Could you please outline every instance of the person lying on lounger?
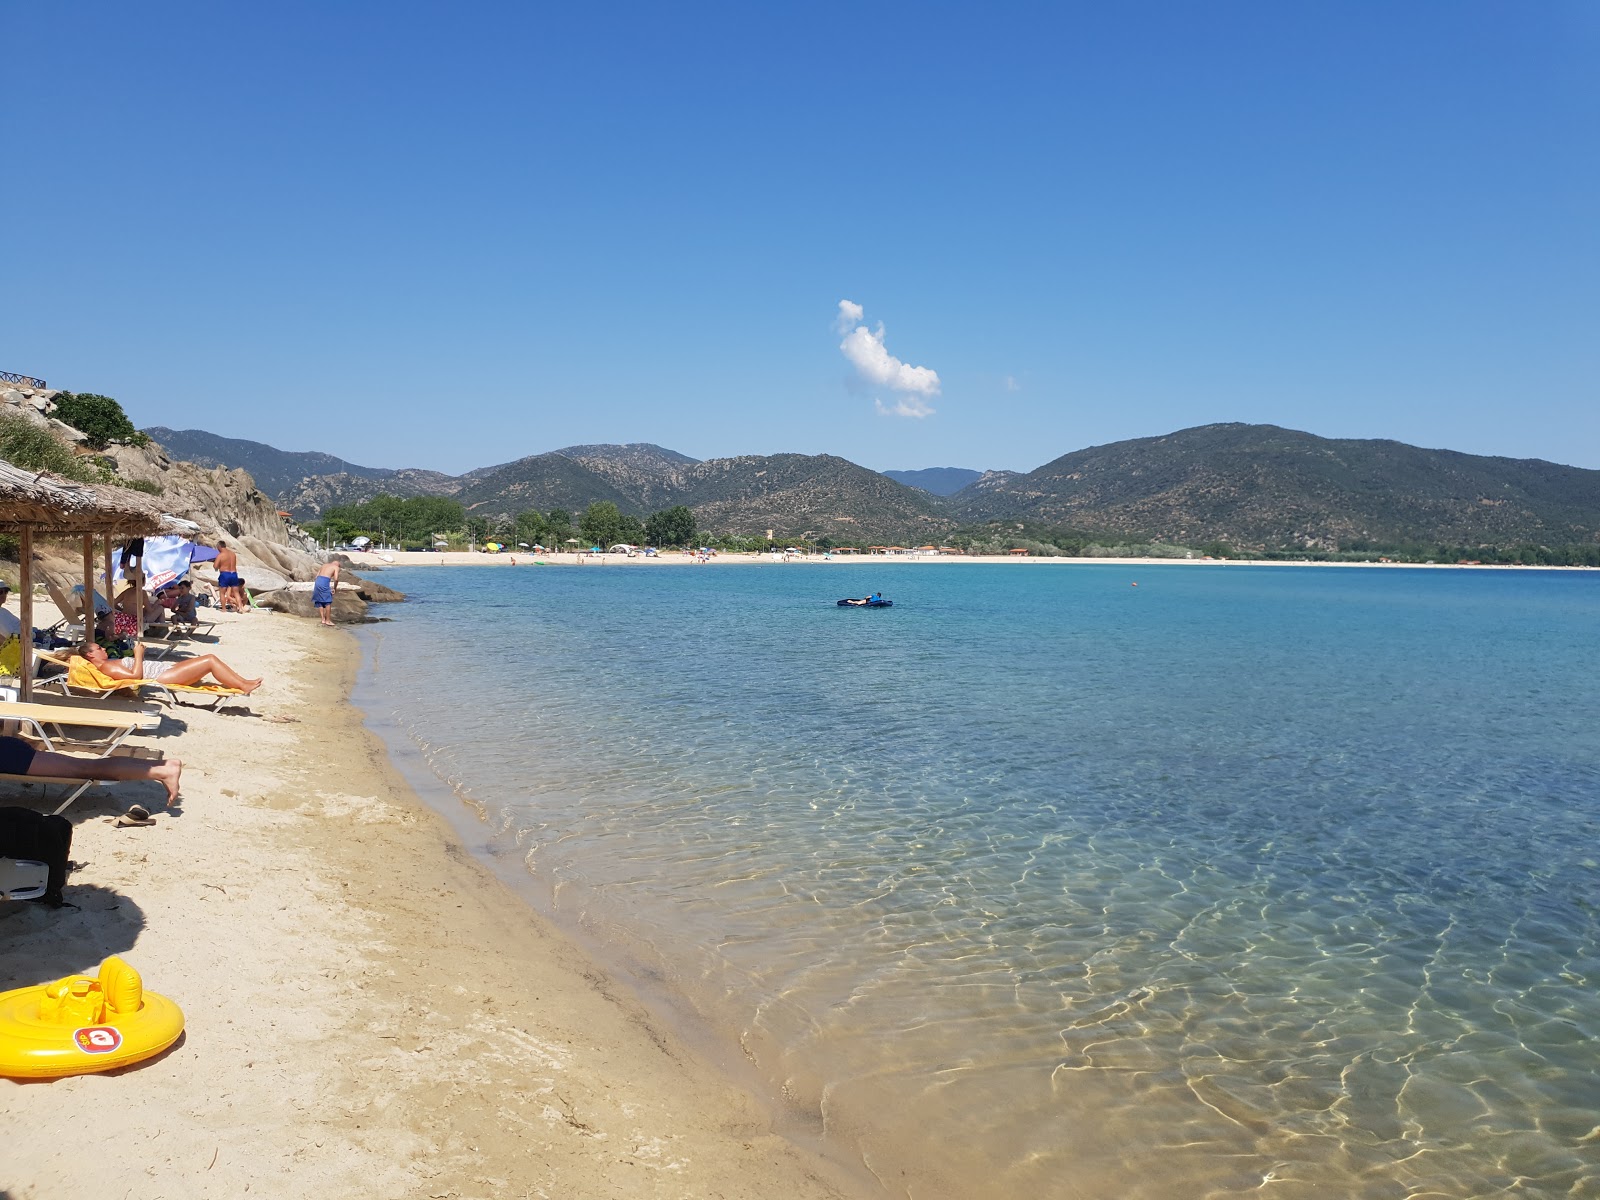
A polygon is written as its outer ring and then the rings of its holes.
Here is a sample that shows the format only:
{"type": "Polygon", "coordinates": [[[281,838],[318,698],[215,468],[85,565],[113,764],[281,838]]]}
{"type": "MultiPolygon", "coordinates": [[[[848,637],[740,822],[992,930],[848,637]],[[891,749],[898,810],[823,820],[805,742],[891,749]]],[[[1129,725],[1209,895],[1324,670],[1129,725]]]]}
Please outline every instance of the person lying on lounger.
{"type": "Polygon", "coordinates": [[[89,758],[38,750],[20,738],[0,735],[0,774],[103,781],[158,781],[166,788],[166,802],[169,806],[178,798],[182,760],[170,759],[154,761],[114,756],[89,758]]]}
{"type": "Polygon", "coordinates": [[[263,679],[247,679],[216,656],[210,654],[166,662],[145,660],[143,643],[135,643],[131,657],[112,659],[101,645],[90,643],[80,653],[102,673],[114,679],[143,679],[158,680],[163,683],[194,686],[214,681],[225,687],[249,694],[261,686],[263,679]]]}

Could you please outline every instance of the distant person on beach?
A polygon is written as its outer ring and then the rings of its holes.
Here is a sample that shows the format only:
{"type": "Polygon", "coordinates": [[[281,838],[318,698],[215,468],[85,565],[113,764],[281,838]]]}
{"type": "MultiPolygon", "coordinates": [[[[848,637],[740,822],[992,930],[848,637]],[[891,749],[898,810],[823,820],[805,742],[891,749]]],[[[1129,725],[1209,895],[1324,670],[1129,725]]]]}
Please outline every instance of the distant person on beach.
{"type": "Polygon", "coordinates": [[[37,750],[23,739],[0,735],[0,774],[122,782],[151,780],[161,782],[166,790],[166,802],[169,806],[178,798],[182,761],[177,759],[146,760],[114,756],[87,758],[37,750]]]}
{"type": "Polygon", "coordinates": [[[313,589],[313,601],[319,612],[322,626],[332,627],[335,623],[331,617],[335,592],[340,570],[340,563],[335,560],[322,566],[315,577],[313,589]]]}
{"type": "Polygon", "coordinates": [[[218,573],[219,600],[222,611],[245,611],[245,603],[243,593],[243,581],[237,571],[238,561],[236,552],[227,546],[227,542],[219,540],[216,562],[218,573]]]}
{"type": "Polygon", "coordinates": [[[214,681],[226,687],[248,694],[253,693],[264,682],[261,678],[247,679],[216,656],[210,654],[167,662],[145,662],[143,643],[135,643],[131,657],[112,659],[103,647],[89,642],[80,653],[102,673],[114,679],[143,679],[158,680],[163,683],[195,686],[214,681]]]}

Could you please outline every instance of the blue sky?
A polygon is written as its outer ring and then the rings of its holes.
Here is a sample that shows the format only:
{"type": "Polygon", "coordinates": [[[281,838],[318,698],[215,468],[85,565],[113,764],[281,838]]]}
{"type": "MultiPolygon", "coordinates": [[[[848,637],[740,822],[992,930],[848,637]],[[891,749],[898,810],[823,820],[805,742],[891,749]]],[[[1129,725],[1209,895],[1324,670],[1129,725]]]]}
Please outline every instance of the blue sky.
{"type": "Polygon", "coordinates": [[[458,471],[579,442],[652,441],[701,458],[743,453],[832,452],[877,469],[948,465],[1025,470],[1084,446],[1231,419],[1600,467],[1600,54],[1600,8],[1586,0],[1512,2],[751,5],[294,3],[12,4],[0,10],[10,80],[0,114],[8,186],[0,192],[7,283],[0,304],[0,368],[119,398],[137,423],[199,428],[372,464],[458,471]],[[862,307],[861,320],[836,326],[842,300],[862,307]]]}

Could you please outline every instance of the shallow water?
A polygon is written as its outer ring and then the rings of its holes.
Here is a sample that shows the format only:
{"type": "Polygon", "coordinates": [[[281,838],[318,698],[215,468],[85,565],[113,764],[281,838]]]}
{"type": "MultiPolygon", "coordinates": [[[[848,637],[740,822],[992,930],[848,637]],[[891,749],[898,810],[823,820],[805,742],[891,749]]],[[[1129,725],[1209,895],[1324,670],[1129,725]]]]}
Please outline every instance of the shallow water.
{"type": "Polygon", "coordinates": [[[832,1146],[859,1157],[899,1195],[1108,1197],[1600,1195],[1600,679],[1600,574],[1206,567],[766,564],[744,567],[394,569],[382,580],[414,597],[372,632],[360,702],[398,731],[524,861],[539,903],[747,1053],[797,1118],[821,1122],[832,1146]],[[897,602],[892,611],[838,610],[832,599],[877,587],[897,602]]]}

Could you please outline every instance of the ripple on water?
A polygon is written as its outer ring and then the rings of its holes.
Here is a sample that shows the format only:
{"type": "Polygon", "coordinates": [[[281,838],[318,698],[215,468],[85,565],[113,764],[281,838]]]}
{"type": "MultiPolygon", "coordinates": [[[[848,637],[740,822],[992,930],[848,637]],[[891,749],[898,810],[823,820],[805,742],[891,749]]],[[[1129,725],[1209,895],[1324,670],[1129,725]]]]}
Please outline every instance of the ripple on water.
{"type": "Polygon", "coordinates": [[[377,634],[385,712],[426,747],[426,760],[521,854],[558,917],[579,922],[747,1050],[797,1114],[818,1120],[882,1174],[926,1195],[1309,1196],[1600,1195],[1600,1017],[1596,839],[1600,824],[1600,748],[1592,734],[1600,593],[1587,575],[1145,568],[1131,596],[1123,568],[897,568],[893,613],[839,613],[829,602],[840,567],[409,573],[394,583],[419,598],[377,634]],[[478,614],[470,630],[453,624],[465,604],[478,614]],[[507,647],[492,663],[471,647],[507,647]]]}

